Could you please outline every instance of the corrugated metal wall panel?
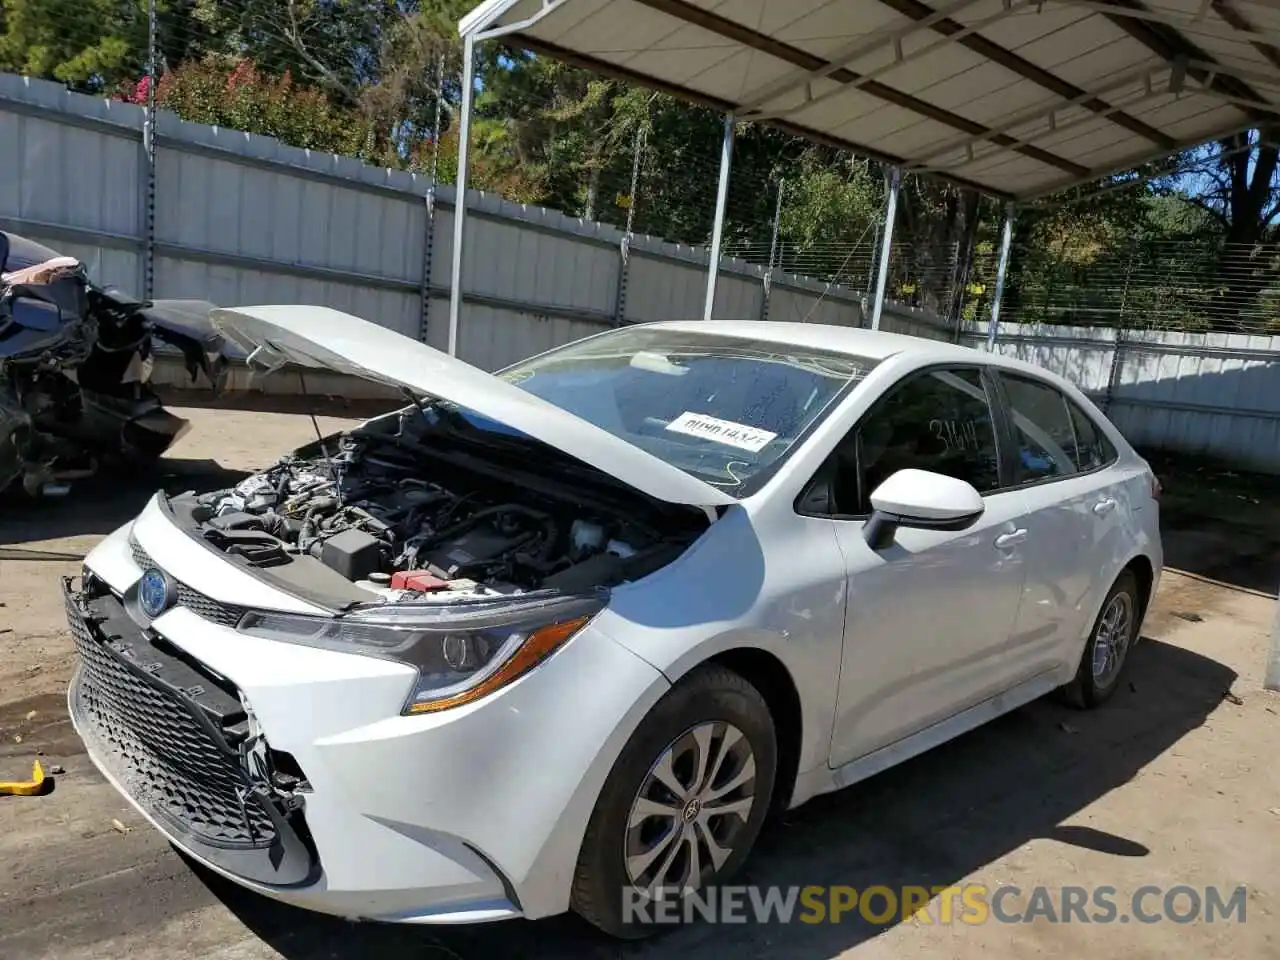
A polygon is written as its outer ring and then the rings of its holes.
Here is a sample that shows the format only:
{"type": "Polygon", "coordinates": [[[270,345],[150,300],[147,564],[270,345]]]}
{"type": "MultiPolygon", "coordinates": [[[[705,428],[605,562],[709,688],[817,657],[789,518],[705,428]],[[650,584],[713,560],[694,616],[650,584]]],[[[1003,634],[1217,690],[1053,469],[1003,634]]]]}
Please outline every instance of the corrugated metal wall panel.
{"type": "Polygon", "coordinates": [[[416,339],[419,320],[419,302],[415,294],[354,284],[161,256],[156,259],[156,286],[159,297],[202,299],[225,305],[243,305],[273,303],[321,304],[375,322],[416,339]]]}
{"type": "Polygon", "coordinates": [[[425,206],[418,197],[406,196],[403,200],[293,176],[288,170],[269,171],[233,161],[161,148],[157,157],[156,240],[208,251],[217,251],[293,264],[304,264],[416,282],[420,275],[425,227],[425,206]]]}
{"type": "MultiPolygon", "coordinates": [[[[713,317],[719,319],[740,321],[755,320],[759,318],[763,296],[763,286],[760,280],[739,276],[723,271],[717,279],[713,317]]],[[[699,299],[700,305],[705,303],[705,291],[706,275],[703,271],[702,278],[704,289],[699,299]]]]}
{"type": "Polygon", "coordinates": [[[650,322],[664,320],[702,320],[706,285],[705,267],[672,263],[656,259],[633,250],[631,254],[626,303],[626,320],[633,322],[650,322]]]}
{"type": "Polygon", "coordinates": [[[851,291],[837,288],[837,297],[823,295],[823,287],[817,284],[813,290],[804,290],[778,284],[774,286],[771,295],[769,319],[784,322],[802,322],[826,324],[841,326],[860,326],[862,322],[862,311],[859,304],[850,302],[848,298],[851,291]]]}
{"type": "Polygon", "coordinates": [[[57,113],[46,119],[0,111],[0,216],[122,235],[136,234],[138,225],[140,145],[129,138],[57,122],[57,113]]]}
{"type": "Polygon", "coordinates": [[[468,308],[467,321],[460,329],[459,354],[469,362],[485,370],[493,371],[560,345],[598,333],[607,328],[598,325],[562,318],[478,305],[468,308]]]}
{"type": "MultiPolygon", "coordinates": [[[[605,312],[613,310],[619,259],[617,252],[603,245],[585,242],[573,236],[557,236],[547,232],[524,229],[516,222],[503,222],[474,214],[468,218],[463,263],[463,290],[551,305],[605,312]]],[[[452,220],[450,216],[449,239],[438,248],[441,253],[451,249],[452,220]]],[[[447,270],[449,258],[442,255],[441,259],[447,270]]]]}
{"type": "Polygon", "coordinates": [[[135,251],[99,245],[73,243],[42,235],[34,231],[25,235],[30,239],[48,246],[64,255],[74,257],[83,263],[91,280],[102,285],[114,286],[125,292],[135,296],[140,295],[135,285],[139,274],[140,255],[135,251]]]}

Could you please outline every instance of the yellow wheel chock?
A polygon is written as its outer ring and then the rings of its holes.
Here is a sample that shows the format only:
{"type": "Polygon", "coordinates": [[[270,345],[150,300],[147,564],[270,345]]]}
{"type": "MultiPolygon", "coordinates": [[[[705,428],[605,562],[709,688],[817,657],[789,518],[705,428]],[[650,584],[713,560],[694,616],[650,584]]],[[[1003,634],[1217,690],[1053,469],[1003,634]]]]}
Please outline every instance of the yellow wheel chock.
{"type": "Polygon", "coordinates": [[[29,781],[12,781],[8,782],[0,781],[0,796],[10,795],[23,796],[35,796],[42,793],[46,784],[46,778],[44,770],[38,758],[33,765],[32,776],[29,781]]]}

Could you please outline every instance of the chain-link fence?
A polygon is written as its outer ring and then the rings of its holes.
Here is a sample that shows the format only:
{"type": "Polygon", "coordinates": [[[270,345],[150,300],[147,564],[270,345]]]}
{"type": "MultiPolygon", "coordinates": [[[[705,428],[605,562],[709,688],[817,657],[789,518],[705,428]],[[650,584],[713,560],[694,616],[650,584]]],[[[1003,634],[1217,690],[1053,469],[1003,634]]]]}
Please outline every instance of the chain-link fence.
{"type": "Polygon", "coordinates": [[[1280,333],[1280,250],[1201,237],[1174,240],[1129,238],[1083,261],[1060,255],[1042,246],[1016,250],[1017,282],[1009,291],[1008,309],[1023,321],[1130,329],[1280,333]]]}

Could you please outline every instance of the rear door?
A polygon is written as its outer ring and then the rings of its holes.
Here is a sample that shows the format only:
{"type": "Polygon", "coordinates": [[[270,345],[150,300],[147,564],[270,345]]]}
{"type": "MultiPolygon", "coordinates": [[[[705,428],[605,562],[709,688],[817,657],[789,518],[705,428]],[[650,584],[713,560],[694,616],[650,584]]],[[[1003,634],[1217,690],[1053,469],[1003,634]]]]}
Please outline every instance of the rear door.
{"type": "Polygon", "coordinates": [[[1000,370],[998,374],[1011,444],[1013,483],[1026,499],[1028,538],[1026,578],[1011,640],[1011,654],[1018,660],[1017,671],[1028,676],[1078,658],[1078,641],[1101,596],[1110,588],[1110,564],[1106,562],[1124,535],[1118,474],[1110,468],[1119,455],[1086,413],[1053,384],[1032,375],[1000,370]]]}

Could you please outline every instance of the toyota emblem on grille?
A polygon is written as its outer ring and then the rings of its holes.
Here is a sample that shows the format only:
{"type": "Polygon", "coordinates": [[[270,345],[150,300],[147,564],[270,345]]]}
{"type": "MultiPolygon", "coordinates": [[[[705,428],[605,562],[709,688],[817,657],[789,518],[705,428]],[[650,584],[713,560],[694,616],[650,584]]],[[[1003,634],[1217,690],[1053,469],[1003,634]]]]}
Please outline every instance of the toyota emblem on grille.
{"type": "Polygon", "coordinates": [[[143,613],[149,618],[153,619],[159,616],[172,605],[176,598],[176,586],[170,577],[162,571],[152,567],[143,574],[138,587],[138,602],[143,613]]]}

